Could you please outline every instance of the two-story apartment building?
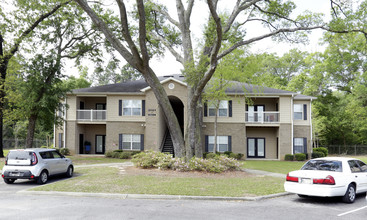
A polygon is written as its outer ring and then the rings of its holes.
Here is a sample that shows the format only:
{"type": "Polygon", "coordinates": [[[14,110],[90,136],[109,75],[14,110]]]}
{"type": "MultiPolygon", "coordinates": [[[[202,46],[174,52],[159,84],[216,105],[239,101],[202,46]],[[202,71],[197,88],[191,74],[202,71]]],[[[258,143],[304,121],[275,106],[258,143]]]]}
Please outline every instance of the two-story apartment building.
{"type": "MultiPolygon", "coordinates": [[[[153,92],[144,80],[139,80],[122,83],[74,90],[72,93],[68,94],[65,102],[69,107],[64,115],[65,119],[64,126],[55,129],[55,147],[67,147],[76,154],[83,154],[87,153],[100,154],[117,149],[130,150],[144,150],[169,151],[170,137],[162,111],[155,97],[153,92]],[[85,147],[85,141],[92,143],[90,149],[85,147]]],[[[292,92],[240,83],[234,83],[225,91],[230,99],[221,101],[218,113],[218,125],[217,150],[221,152],[230,151],[244,154],[246,158],[283,159],[285,154],[304,153],[311,153],[312,139],[311,104],[313,97],[302,95],[292,92]]],[[[159,78],[168,95],[183,131],[185,133],[186,123],[187,86],[182,75],[172,75],[159,78]]],[[[205,152],[212,151],[214,146],[214,122],[215,108],[205,103],[203,110],[203,144],[205,152]]]]}

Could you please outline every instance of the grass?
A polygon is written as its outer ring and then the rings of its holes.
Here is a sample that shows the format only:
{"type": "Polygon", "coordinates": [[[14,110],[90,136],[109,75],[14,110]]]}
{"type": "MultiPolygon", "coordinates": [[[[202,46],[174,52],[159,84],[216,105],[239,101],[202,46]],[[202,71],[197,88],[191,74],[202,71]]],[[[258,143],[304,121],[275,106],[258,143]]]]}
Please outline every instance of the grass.
{"type": "Polygon", "coordinates": [[[283,186],[284,180],[281,178],[265,177],[261,176],[255,177],[254,176],[248,177],[213,178],[195,177],[179,177],[159,176],[137,175],[120,175],[117,168],[109,167],[89,169],[85,168],[78,169],[77,172],[81,176],[32,189],[36,191],[53,191],[84,192],[107,193],[136,194],[151,194],[174,195],[203,196],[226,196],[230,197],[253,196],[265,195],[283,192],[283,186]]]}
{"type": "Polygon", "coordinates": [[[286,174],[291,171],[300,169],[303,165],[306,162],[290,161],[266,161],[252,160],[248,160],[243,162],[243,164],[242,168],[261,170],[270,172],[286,174]]]}
{"type": "Polygon", "coordinates": [[[92,164],[109,163],[119,163],[126,162],[126,160],[119,159],[113,158],[107,158],[103,156],[98,157],[86,156],[66,156],[66,157],[71,159],[72,160],[74,165],[81,165],[92,164]]]}

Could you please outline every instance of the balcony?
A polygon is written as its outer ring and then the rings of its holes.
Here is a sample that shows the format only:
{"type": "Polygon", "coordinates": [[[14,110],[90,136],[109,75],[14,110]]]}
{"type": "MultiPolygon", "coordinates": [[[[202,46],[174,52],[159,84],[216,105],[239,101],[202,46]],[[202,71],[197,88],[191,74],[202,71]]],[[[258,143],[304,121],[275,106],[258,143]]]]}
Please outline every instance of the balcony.
{"type": "Polygon", "coordinates": [[[245,121],[246,123],[265,124],[279,123],[279,112],[252,112],[246,111],[245,116],[245,121]]]}
{"type": "Polygon", "coordinates": [[[107,110],[95,110],[91,109],[89,110],[77,110],[77,120],[83,122],[97,122],[106,121],[107,110]]]}

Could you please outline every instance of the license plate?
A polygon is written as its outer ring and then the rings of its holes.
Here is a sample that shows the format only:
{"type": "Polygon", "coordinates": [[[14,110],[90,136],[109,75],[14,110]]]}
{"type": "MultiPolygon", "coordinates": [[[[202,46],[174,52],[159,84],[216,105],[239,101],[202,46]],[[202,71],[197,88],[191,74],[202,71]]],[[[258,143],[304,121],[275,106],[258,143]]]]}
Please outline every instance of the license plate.
{"type": "Polygon", "coordinates": [[[302,184],[311,184],[312,183],[311,179],[307,178],[302,178],[301,181],[302,184]]]}
{"type": "Polygon", "coordinates": [[[20,176],[20,173],[18,172],[13,172],[12,171],[11,176],[20,176]]]}

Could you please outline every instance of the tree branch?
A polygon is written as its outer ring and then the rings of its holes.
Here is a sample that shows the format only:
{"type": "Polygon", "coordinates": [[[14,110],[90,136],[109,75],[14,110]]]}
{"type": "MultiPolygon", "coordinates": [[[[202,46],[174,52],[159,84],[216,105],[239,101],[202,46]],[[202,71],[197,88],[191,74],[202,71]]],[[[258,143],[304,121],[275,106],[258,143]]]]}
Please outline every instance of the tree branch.
{"type": "Polygon", "coordinates": [[[318,29],[325,29],[325,27],[321,26],[316,26],[314,27],[303,27],[291,28],[287,28],[279,29],[270,33],[266,34],[256,37],[243,41],[240,41],[238,42],[228,49],[224,51],[220,54],[218,56],[218,60],[222,58],[230,53],[239,47],[242,46],[250,44],[254,42],[260,41],[260,40],[274,36],[281,33],[289,33],[299,31],[311,30],[318,29]]]}
{"type": "Polygon", "coordinates": [[[174,49],[166,39],[161,36],[154,33],[151,33],[151,36],[155,39],[161,41],[165,46],[171,53],[176,59],[176,60],[182,64],[184,64],[184,60],[182,56],[174,49]]]}
{"type": "Polygon", "coordinates": [[[146,36],[147,38],[146,32],[146,28],[145,23],[146,25],[145,14],[145,9],[144,5],[143,0],[137,0],[137,4],[139,17],[139,42],[142,55],[142,59],[144,68],[146,71],[144,72],[148,71],[149,65],[149,57],[148,50],[146,44],[146,36]]]}

